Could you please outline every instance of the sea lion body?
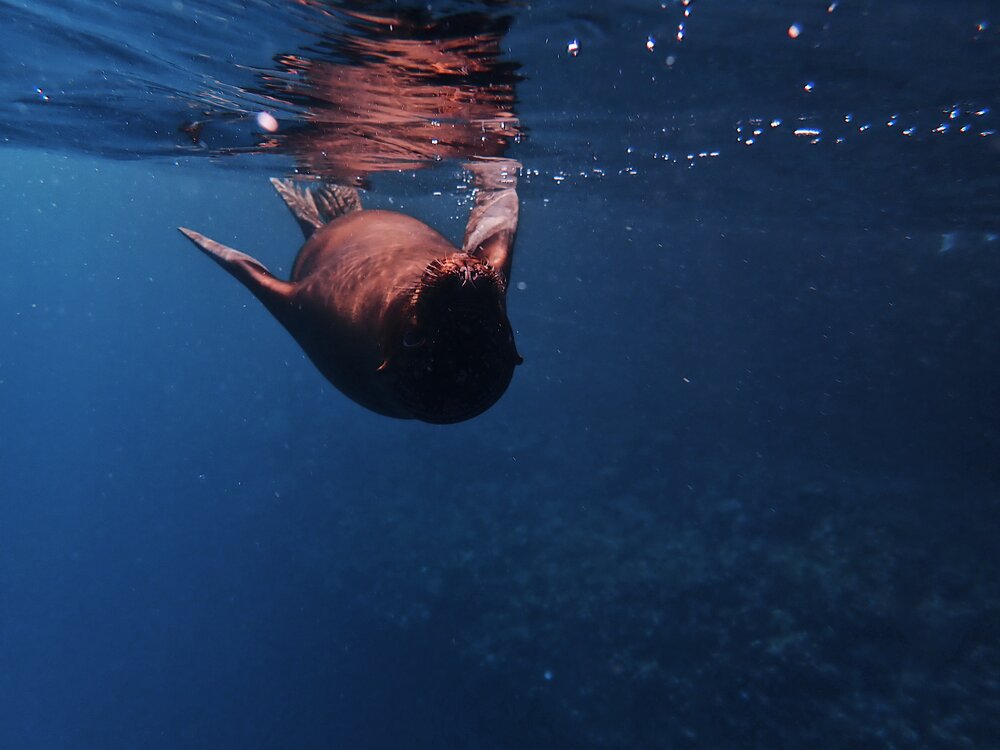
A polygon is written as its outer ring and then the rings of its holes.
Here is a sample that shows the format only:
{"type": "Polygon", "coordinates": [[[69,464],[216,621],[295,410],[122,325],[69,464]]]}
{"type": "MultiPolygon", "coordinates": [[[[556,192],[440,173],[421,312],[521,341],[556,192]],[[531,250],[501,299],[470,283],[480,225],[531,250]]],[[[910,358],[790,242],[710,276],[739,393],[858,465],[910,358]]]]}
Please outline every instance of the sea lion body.
{"type": "Polygon", "coordinates": [[[345,395],[366,408],[386,416],[444,423],[468,419],[490,407],[505,391],[519,358],[506,312],[506,291],[517,219],[517,198],[510,181],[510,162],[499,160],[473,166],[479,189],[461,250],[422,221],[394,211],[362,210],[355,191],[331,186],[324,192],[301,190],[284,181],[273,181],[307,235],[287,282],[277,279],[251,257],[183,228],[183,234],[246,285],[298,342],[322,374],[345,395]]]}
{"type": "Polygon", "coordinates": [[[426,224],[404,214],[376,209],[349,213],[318,229],[300,250],[290,277],[296,285],[288,318],[282,321],[302,346],[320,372],[348,397],[369,409],[388,416],[404,418],[411,416],[391,392],[391,384],[377,375],[386,358],[389,338],[399,330],[402,310],[428,265],[438,258],[458,253],[458,249],[426,224]]]}

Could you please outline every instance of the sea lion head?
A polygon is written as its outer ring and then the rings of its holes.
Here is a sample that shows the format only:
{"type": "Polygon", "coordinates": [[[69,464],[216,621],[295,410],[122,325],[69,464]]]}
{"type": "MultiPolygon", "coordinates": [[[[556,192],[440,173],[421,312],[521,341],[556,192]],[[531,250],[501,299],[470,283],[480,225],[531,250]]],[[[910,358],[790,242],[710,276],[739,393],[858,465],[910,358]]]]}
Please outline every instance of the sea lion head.
{"type": "Polygon", "coordinates": [[[400,318],[401,324],[391,332],[392,339],[384,347],[387,354],[383,370],[399,400],[415,418],[432,423],[452,423],[475,417],[494,404],[509,386],[515,365],[522,361],[515,347],[512,328],[506,313],[506,282],[503,275],[484,260],[461,252],[431,262],[409,295],[400,318]]]}

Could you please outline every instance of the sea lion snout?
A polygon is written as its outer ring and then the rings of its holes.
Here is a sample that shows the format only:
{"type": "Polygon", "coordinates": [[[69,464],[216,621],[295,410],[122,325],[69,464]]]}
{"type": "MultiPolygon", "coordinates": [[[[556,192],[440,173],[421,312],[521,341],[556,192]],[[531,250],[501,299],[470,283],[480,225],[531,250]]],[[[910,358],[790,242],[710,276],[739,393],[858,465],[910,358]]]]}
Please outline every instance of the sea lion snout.
{"type": "Polygon", "coordinates": [[[484,411],[499,399],[511,380],[514,367],[522,361],[515,348],[512,328],[506,314],[504,278],[487,262],[461,252],[430,262],[411,296],[405,330],[385,348],[390,352],[385,369],[401,402],[420,420],[445,423],[467,419],[484,411]]]}

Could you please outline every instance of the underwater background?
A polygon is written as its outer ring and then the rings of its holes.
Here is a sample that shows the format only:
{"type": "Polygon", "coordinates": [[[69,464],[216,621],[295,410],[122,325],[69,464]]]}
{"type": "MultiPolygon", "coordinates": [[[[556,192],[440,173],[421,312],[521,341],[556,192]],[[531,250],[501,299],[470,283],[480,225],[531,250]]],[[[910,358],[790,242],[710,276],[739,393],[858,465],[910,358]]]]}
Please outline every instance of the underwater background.
{"type": "Polygon", "coordinates": [[[1000,14],[994,2],[867,1],[380,2],[0,0],[0,748],[460,748],[984,748],[1000,746],[1000,114],[1000,14]],[[364,205],[406,211],[460,241],[470,205],[465,158],[503,153],[521,162],[521,217],[508,305],[523,363],[501,401],[476,420],[442,427],[366,413],[331,387],[259,303],[187,243],[175,227],[190,226],[287,274],[302,237],[267,177],[308,174],[362,185],[364,205]],[[408,43],[461,39],[469,64],[435,67],[408,43]],[[444,124],[453,140],[426,135],[444,124]]]}

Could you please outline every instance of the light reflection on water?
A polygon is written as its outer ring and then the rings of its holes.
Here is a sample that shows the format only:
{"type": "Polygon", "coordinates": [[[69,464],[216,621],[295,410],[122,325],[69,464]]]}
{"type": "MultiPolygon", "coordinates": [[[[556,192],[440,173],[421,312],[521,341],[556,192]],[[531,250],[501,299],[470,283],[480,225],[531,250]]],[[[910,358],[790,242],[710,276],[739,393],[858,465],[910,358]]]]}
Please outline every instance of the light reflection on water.
{"type": "Polygon", "coordinates": [[[805,10],[795,4],[630,2],[588,10],[576,5],[480,1],[411,4],[274,0],[250,4],[211,0],[195,3],[102,3],[45,1],[34,3],[0,2],[12,32],[0,58],[10,75],[0,86],[0,140],[10,145],[95,153],[112,158],[198,159],[270,173],[293,171],[351,181],[378,172],[500,154],[516,143],[518,159],[548,176],[572,181],[583,174],[637,175],[678,165],[688,168],[709,158],[745,158],[746,147],[793,148],[868,140],[883,155],[898,151],[900,142],[966,137],[996,144],[990,71],[1000,64],[997,29],[974,2],[953,5],[946,23],[929,26],[928,16],[890,7],[832,3],[805,10]],[[876,131],[890,131],[895,140],[870,140],[876,131]]]}

